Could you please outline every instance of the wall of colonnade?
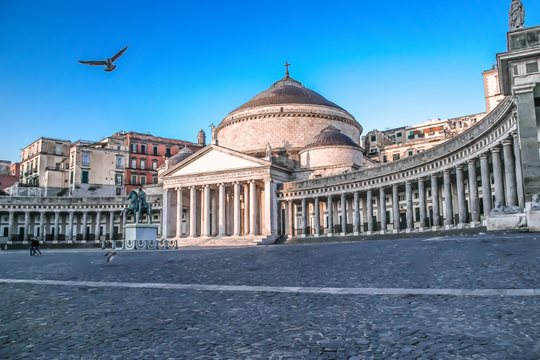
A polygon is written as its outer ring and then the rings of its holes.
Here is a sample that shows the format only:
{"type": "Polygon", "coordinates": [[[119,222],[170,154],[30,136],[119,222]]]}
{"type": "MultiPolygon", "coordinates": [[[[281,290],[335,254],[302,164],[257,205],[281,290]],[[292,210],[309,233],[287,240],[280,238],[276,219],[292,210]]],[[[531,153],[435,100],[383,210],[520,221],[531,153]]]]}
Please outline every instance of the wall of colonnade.
{"type": "MultiPolygon", "coordinates": [[[[122,210],[128,202],[121,198],[102,198],[90,199],[59,197],[0,197],[0,237],[12,242],[28,242],[32,236],[42,241],[49,241],[53,243],[62,242],[100,242],[104,240],[123,240],[124,224],[134,222],[133,216],[122,215],[122,210]]],[[[160,225],[161,221],[161,199],[153,196],[151,200],[153,206],[152,223],[160,225]]],[[[160,233],[161,225],[158,230],[160,233]]]]}
{"type": "Polygon", "coordinates": [[[516,107],[513,98],[508,97],[482,121],[460,135],[439,146],[425,152],[400,161],[333,177],[284,184],[278,195],[280,214],[278,218],[280,234],[291,236],[317,236],[324,235],[369,234],[385,232],[416,231],[470,227],[481,225],[495,204],[525,207],[525,203],[520,145],[517,133],[516,107]]]}

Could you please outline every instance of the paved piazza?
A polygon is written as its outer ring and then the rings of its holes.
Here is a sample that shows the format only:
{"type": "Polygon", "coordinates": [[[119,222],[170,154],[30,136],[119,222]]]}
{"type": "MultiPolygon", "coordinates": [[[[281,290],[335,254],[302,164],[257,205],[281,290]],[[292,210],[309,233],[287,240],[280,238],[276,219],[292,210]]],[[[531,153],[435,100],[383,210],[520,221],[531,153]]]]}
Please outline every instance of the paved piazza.
{"type": "Polygon", "coordinates": [[[538,359],[540,355],[540,263],[540,245],[537,234],[477,235],[404,240],[365,241],[353,243],[294,245],[225,249],[184,249],[177,251],[122,252],[110,264],[105,264],[103,252],[95,250],[67,251],[43,251],[43,257],[30,257],[27,251],[0,252],[0,315],[0,359],[93,359],[97,358],[218,359],[538,359]]]}

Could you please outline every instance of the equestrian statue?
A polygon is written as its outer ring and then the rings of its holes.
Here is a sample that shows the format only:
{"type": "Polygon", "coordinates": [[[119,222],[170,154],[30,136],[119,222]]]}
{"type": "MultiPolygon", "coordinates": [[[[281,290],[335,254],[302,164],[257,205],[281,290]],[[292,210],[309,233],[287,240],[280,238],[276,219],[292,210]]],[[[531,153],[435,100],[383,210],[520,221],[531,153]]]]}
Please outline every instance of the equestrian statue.
{"type": "Polygon", "coordinates": [[[132,190],[129,194],[127,198],[129,203],[127,207],[123,209],[121,215],[126,215],[133,214],[135,217],[135,221],[137,224],[141,222],[143,214],[147,214],[148,223],[152,224],[151,213],[151,206],[146,200],[146,194],[140,186],[138,191],[132,190]]]}

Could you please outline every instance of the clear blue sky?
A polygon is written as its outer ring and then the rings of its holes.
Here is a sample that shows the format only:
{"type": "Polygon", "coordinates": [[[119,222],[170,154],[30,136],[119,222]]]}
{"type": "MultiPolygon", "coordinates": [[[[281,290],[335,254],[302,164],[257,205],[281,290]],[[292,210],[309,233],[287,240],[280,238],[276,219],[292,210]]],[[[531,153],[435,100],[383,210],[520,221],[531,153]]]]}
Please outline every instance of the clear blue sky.
{"type": "MultiPolygon", "coordinates": [[[[485,111],[481,72],[494,64],[496,53],[505,50],[510,0],[318,1],[252,1],[145,1],[0,0],[0,159],[19,161],[19,150],[41,136],[71,139],[98,140],[119,130],[130,130],[195,141],[197,131],[213,123],[218,124],[226,114],[283,76],[283,63],[289,60],[293,77],[351,112],[367,131],[417,123],[427,119],[451,117],[485,111]],[[101,68],[79,65],[78,59],[99,59],[111,56],[125,45],[130,46],[113,73],[106,73],[101,68]]],[[[528,26],[540,24],[540,0],[524,0],[528,26]]]]}

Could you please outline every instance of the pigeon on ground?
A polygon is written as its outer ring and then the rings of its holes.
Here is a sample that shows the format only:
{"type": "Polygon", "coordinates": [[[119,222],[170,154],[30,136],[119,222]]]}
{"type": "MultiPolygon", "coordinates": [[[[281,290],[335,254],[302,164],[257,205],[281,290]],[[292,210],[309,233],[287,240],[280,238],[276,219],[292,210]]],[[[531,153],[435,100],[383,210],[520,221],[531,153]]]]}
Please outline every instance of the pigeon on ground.
{"type": "Polygon", "coordinates": [[[118,252],[114,250],[109,250],[105,255],[105,257],[107,257],[106,263],[109,263],[117,254],[118,256],[118,252]]]}
{"type": "Polygon", "coordinates": [[[115,55],[112,57],[105,60],[99,61],[83,61],[79,60],[79,63],[87,65],[94,65],[103,66],[104,64],[105,68],[104,71],[109,71],[107,72],[113,71],[116,67],[117,66],[112,63],[116,60],[127,50],[127,46],[126,46],[115,55]]]}

